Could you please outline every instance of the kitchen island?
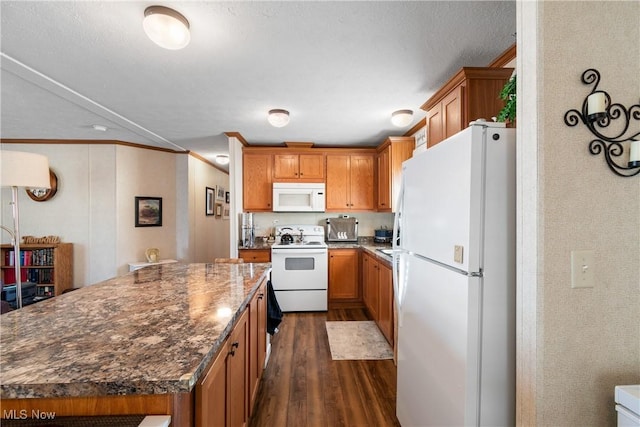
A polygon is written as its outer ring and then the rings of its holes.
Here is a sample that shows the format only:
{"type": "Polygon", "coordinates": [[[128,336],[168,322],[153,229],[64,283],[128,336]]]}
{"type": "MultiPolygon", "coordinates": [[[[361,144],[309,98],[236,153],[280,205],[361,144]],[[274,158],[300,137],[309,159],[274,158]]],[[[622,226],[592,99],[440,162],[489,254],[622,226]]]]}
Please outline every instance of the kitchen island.
{"type": "Polygon", "coordinates": [[[270,264],[248,264],[167,264],[148,267],[5,314],[0,319],[0,401],[3,417],[15,410],[54,411],[58,416],[123,414],[140,413],[173,415],[173,426],[192,425],[194,417],[194,389],[257,291],[269,278],[270,264]]]}

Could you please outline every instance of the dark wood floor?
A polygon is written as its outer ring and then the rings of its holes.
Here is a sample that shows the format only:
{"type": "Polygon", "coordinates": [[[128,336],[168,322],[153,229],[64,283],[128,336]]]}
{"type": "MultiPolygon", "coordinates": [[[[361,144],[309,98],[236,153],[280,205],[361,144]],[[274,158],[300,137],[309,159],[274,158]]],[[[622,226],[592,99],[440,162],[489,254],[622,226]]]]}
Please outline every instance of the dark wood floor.
{"type": "Polygon", "coordinates": [[[371,361],[332,361],[324,321],[349,320],[368,320],[365,311],[357,309],[340,309],[322,313],[286,313],[278,333],[272,337],[272,349],[271,358],[265,371],[256,401],[255,411],[249,423],[251,427],[317,426],[344,427],[368,426],[399,426],[395,413],[396,369],[391,360],[371,361]]]}

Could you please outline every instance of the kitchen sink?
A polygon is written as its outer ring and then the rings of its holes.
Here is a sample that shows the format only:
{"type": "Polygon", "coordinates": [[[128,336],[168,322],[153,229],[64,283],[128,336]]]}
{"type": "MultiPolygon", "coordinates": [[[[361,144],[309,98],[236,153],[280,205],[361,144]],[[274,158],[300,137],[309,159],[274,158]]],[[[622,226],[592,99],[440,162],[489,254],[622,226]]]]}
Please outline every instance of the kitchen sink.
{"type": "Polygon", "coordinates": [[[392,256],[393,252],[393,250],[391,249],[376,249],[386,255],[391,256],[392,256]]]}

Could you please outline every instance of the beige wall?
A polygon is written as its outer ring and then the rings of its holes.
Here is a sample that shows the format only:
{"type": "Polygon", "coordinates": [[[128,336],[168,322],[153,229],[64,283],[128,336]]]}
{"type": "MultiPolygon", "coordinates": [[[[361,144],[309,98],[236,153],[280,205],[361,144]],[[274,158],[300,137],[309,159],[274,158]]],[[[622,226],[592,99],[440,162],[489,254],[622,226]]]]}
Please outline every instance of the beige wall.
{"type": "Polygon", "coordinates": [[[116,257],[117,275],[125,274],[129,270],[128,263],[146,261],[145,252],[147,248],[159,248],[160,259],[176,259],[176,154],[159,151],[142,149],[128,146],[116,146],[116,185],[117,191],[115,209],[110,209],[115,214],[116,230],[116,257]],[[135,221],[134,217],[136,196],[158,197],[162,198],[162,227],[135,227],[135,221]]]}
{"type": "MultiPolygon", "coordinates": [[[[20,209],[20,232],[22,236],[31,235],[38,237],[50,235],[59,236],[63,242],[74,243],[74,287],[81,287],[114,276],[116,259],[115,218],[113,211],[116,201],[115,161],[116,157],[115,147],[111,145],[91,145],[85,144],[63,145],[41,144],[2,144],[2,150],[34,152],[48,156],[50,167],[58,176],[58,191],[53,198],[45,202],[36,202],[27,197],[23,188],[18,190],[18,198],[20,209]]],[[[11,199],[10,189],[2,188],[2,224],[12,227],[12,212],[8,203],[11,199]]],[[[2,243],[10,243],[9,235],[2,233],[2,243]]]]}
{"type": "MultiPolygon", "coordinates": [[[[519,422],[524,425],[555,426],[594,426],[615,425],[614,385],[640,383],[640,176],[622,179],[608,170],[602,155],[594,156],[588,152],[588,144],[593,138],[585,126],[568,127],[563,123],[564,112],[579,107],[592,88],[580,82],[581,73],[589,68],[598,68],[602,77],[599,88],[607,91],[614,101],[629,106],[640,101],[640,2],[548,2],[532,5],[522,2],[518,19],[519,53],[519,84],[537,88],[532,97],[518,99],[527,105],[519,109],[518,123],[537,123],[537,127],[519,133],[522,151],[532,155],[534,159],[521,159],[521,224],[520,235],[531,236],[530,229],[537,229],[537,237],[522,241],[524,253],[535,251],[537,260],[520,256],[519,275],[519,422]],[[594,250],[595,287],[588,289],[571,289],[570,251],[594,250]],[[522,63],[536,68],[528,71],[522,63]],[[534,143],[537,149],[535,153],[530,152],[534,143]]],[[[631,127],[638,133],[640,124],[635,120],[631,127]]],[[[520,95],[527,90],[519,87],[520,95]]]]}
{"type": "MultiPolygon", "coordinates": [[[[145,250],[150,247],[159,248],[161,258],[171,258],[189,262],[206,262],[217,256],[229,256],[229,221],[206,216],[204,207],[205,187],[228,186],[229,179],[227,174],[192,156],[118,145],[68,144],[2,144],[2,150],[35,152],[46,155],[59,180],[59,189],[55,197],[44,203],[33,202],[21,189],[19,193],[21,234],[38,236],[57,235],[65,242],[74,243],[74,286],[79,288],[128,272],[128,262],[145,261],[145,250]],[[163,227],[134,227],[134,200],[135,196],[163,197],[163,227]]],[[[10,189],[3,188],[0,194],[2,224],[12,227],[11,198],[10,189]]],[[[9,243],[9,235],[2,232],[2,243],[9,243]]]]}
{"type": "Polygon", "coordinates": [[[192,262],[212,262],[217,257],[229,257],[230,220],[206,215],[206,201],[205,197],[206,187],[214,188],[218,185],[229,191],[229,175],[222,172],[193,157],[189,156],[189,193],[193,195],[189,203],[191,232],[192,240],[190,246],[193,250],[192,262]]]}

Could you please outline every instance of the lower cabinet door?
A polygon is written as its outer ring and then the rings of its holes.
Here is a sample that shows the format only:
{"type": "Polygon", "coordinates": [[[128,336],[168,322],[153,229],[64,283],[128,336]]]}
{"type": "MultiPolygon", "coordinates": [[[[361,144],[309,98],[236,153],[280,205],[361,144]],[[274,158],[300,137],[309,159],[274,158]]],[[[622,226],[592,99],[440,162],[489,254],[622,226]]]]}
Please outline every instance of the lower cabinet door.
{"type": "Polygon", "coordinates": [[[378,326],[390,345],[393,345],[394,336],[393,335],[393,295],[392,272],[391,268],[382,263],[379,263],[379,297],[378,326]]]}
{"type": "Polygon", "coordinates": [[[226,381],[227,377],[226,360],[227,355],[226,344],[223,347],[210,368],[203,380],[196,385],[196,427],[226,427],[226,390],[227,386],[226,381]]]}
{"type": "Polygon", "coordinates": [[[228,344],[229,348],[227,359],[227,389],[228,411],[228,427],[240,427],[245,426],[247,419],[247,382],[248,374],[247,370],[248,346],[248,331],[247,320],[248,314],[246,309],[230,336],[228,344]]]}

